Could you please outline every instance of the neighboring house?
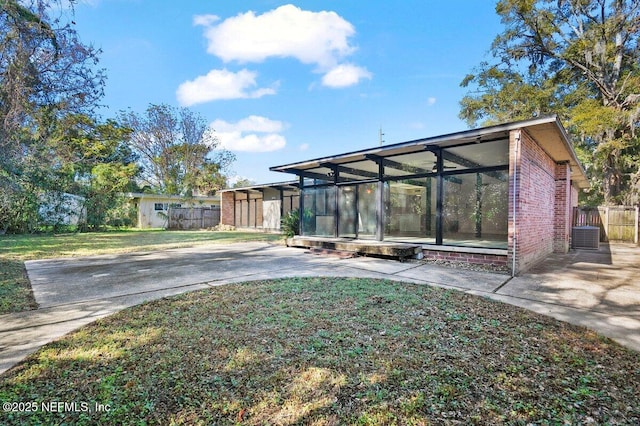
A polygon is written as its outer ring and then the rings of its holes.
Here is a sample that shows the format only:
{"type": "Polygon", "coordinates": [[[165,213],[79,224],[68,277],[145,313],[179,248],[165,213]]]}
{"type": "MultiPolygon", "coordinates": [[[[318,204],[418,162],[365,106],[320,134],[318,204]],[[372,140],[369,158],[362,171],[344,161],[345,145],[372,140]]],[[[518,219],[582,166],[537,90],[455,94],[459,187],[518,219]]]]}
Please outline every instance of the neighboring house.
{"type": "Polygon", "coordinates": [[[41,220],[44,225],[53,226],[61,226],[78,225],[81,220],[84,220],[85,216],[84,206],[85,198],[74,194],[58,192],[52,191],[40,197],[40,206],[38,212],[41,220]]]}
{"type": "Polygon", "coordinates": [[[178,208],[185,207],[220,208],[220,196],[197,196],[187,199],[177,195],[170,195],[139,193],[128,193],[126,195],[136,207],[137,213],[137,227],[142,229],[151,228],[166,228],[168,224],[168,215],[170,207],[178,208]]]}
{"type": "Polygon", "coordinates": [[[292,207],[305,212],[300,235],[327,239],[338,238],[377,241],[406,242],[420,244],[426,257],[503,265],[509,267],[514,274],[524,271],[553,252],[566,252],[569,248],[572,208],[577,205],[579,189],[587,188],[589,184],[584,170],[577,158],[565,130],[556,116],[551,116],[493,126],[363,150],[274,167],[269,170],[297,175],[299,181],[229,190],[222,192],[222,223],[243,227],[271,228],[279,214],[292,207]],[[281,203],[267,208],[269,200],[281,203]],[[298,200],[297,205],[286,204],[287,200],[298,200]]]}

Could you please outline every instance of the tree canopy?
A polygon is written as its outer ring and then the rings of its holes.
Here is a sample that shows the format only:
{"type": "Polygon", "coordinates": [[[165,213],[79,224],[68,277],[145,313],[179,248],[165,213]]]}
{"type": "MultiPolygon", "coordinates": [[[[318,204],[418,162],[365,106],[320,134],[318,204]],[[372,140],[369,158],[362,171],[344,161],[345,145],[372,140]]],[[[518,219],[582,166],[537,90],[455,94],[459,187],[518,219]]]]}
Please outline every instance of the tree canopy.
{"type": "Polygon", "coordinates": [[[108,208],[113,206],[113,191],[129,188],[137,171],[132,154],[125,142],[126,132],[114,122],[101,123],[93,116],[103,94],[105,71],[97,67],[100,51],[81,42],[72,19],[73,11],[67,8],[73,3],[61,0],[0,0],[0,232],[31,232],[44,225],[58,225],[48,222],[42,210],[64,210],[70,194],[81,201],[86,216],[82,219],[87,227],[102,226],[105,222],[108,208]]]}
{"type": "Polygon", "coordinates": [[[218,143],[202,117],[187,109],[178,109],[165,105],[151,105],[144,114],[121,112],[116,120],[102,120],[96,116],[105,83],[105,70],[98,68],[100,51],[80,41],[73,19],[73,0],[0,0],[0,232],[31,232],[48,227],[56,228],[70,213],[79,214],[79,228],[91,230],[114,224],[127,224],[129,214],[122,192],[140,190],[139,183],[159,192],[188,196],[213,193],[226,185],[225,171],[234,158],[230,152],[217,149],[218,143]]]}
{"type": "Polygon", "coordinates": [[[165,104],[149,106],[143,115],[132,111],[124,111],[119,114],[119,121],[131,131],[130,144],[139,157],[139,161],[142,168],[142,184],[148,185],[155,191],[166,194],[187,196],[198,195],[212,195],[218,190],[227,186],[225,172],[236,157],[228,151],[218,148],[219,143],[203,117],[186,108],[176,108],[165,104]]]}
{"type": "Polygon", "coordinates": [[[592,182],[592,189],[586,202],[613,204],[619,203],[634,204],[640,202],[640,138],[638,134],[640,123],[640,3],[633,0],[499,0],[495,9],[502,19],[504,31],[496,36],[491,48],[495,63],[484,62],[460,83],[471,90],[461,102],[460,116],[472,126],[534,117],[557,112],[571,133],[580,158],[586,166],[592,182]]]}

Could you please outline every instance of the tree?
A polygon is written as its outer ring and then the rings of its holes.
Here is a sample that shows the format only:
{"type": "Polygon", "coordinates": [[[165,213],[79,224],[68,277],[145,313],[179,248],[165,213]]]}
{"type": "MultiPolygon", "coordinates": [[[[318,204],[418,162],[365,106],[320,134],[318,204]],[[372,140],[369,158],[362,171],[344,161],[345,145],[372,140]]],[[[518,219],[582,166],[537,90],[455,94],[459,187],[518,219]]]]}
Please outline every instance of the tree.
{"type": "Polygon", "coordinates": [[[177,109],[167,105],[149,105],[144,115],[129,111],[119,113],[119,120],[132,131],[130,141],[132,149],[139,155],[143,181],[149,184],[153,189],[162,193],[189,196],[196,194],[212,194],[226,186],[225,171],[235,158],[229,151],[217,149],[219,143],[202,117],[186,108],[177,109]]]}
{"type": "Polygon", "coordinates": [[[241,177],[236,180],[232,187],[235,188],[241,188],[251,186],[256,184],[256,182],[251,180],[250,179],[245,177],[241,177]]]}
{"type": "Polygon", "coordinates": [[[640,32],[640,2],[628,0],[500,0],[495,8],[506,29],[494,39],[491,49],[497,64],[482,64],[475,74],[467,76],[461,84],[465,87],[476,87],[477,91],[469,94],[461,101],[461,116],[471,125],[476,125],[479,121],[490,122],[529,118],[549,113],[558,113],[574,137],[581,160],[587,165],[595,192],[594,202],[602,195],[605,203],[638,202],[638,194],[634,192],[634,187],[640,179],[638,168],[640,145],[637,129],[640,124],[640,47],[638,43],[640,32]]]}
{"type": "Polygon", "coordinates": [[[112,119],[102,123],[97,123],[91,117],[84,115],[68,116],[58,124],[57,132],[52,133],[51,141],[60,164],[59,169],[60,176],[66,176],[67,182],[60,184],[62,188],[83,198],[84,218],[81,223],[81,228],[87,230],[98,230],[109,224],[111,220],[121,224],[123,219],[121,215],[124,202],[121,193],[135,189],[135,179],[139,172],[139,168],[136,163],[137,158],[128,145],[129,129],[123,127],[112,119]],[[118,216],[110,214],[118,211],[118,216]]]}
{"type": "Polygon", "coordinates": [[[62,119],[71,114],[92,114],[102,96],[105,77],[104,71],[96,68],[99,51],[80,42],[71,19],[73,11],[62,7],[69,2],[61,0],[0,0],[0,204],[0,229],[18,232],[30,232],[38,227],[39,198],[48,191],[60,191],[64,173],[54,145],[50,141],[52,132],[59,128],[62,119]]]}

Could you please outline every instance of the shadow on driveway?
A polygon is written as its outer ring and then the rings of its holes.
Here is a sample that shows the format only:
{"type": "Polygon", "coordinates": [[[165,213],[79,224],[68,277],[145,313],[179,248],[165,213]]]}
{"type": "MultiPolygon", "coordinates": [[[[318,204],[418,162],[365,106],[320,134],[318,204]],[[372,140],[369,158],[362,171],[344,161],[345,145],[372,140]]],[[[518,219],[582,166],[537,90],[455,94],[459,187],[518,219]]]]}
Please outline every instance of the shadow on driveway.
{"type": "Polygon", "coordinates": [[[543,313],[565,321],[589,327],[630,347],[640,351],[640,247],[630,244],[612,243],[601,245],[600,250],[573,250],[566,254],[553,254],[536,267],[521,276],[514,278],[496,293],[497,298],[543,313]]]}
{"type": "Polygon", "coordinates": [[[638,247],[623,245],[604,246],[598,251],[574,251],[565,255],[554,255],[525,275],[511,279],[503,274],[445,267],[419,261],[403,262],[364,257],[349,259],[312,255],[308,251],[266,243],[240,243],[236,244],[203,246],[153,252],[33,261],[25,262],[36,300],[40,306],[38,310],[0,316],[0,373],[43,345],[85,324],[133,305],[176,294],[230,283],[297,276],[365,277],[398,280],[451,288],[513,304],[572,323],[589,327],[629,347],[640,350],[640,254],[638,247]]]}

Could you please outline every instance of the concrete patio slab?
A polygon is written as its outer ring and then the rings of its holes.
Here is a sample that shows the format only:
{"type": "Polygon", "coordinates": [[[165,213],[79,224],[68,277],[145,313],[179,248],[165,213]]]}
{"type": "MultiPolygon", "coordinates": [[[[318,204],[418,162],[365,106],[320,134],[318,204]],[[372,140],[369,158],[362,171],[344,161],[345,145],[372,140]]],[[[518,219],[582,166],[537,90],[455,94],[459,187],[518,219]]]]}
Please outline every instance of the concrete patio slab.
{"type": "Polygon", "coordinates": [[[456,269],[449,267],[432,264],[421,264],[418,266],[395,274],[399,277],[417,279],[429,284],[460,289],[467,291],[476,291],[488,293],[493,291],[499,287],[510,278],[508,275],[481,271],[477,271],[465,269],[456,269]]]}
{"type": "Polygon", "coordinates": [[[44,344],[96,319],[140,303],[185,292],[231,283],[297,276],[332,276],[381,278],[447,287],[516,305],[569,322],[589,327],[629,347],[640,351],[640,249],[634,246],[612,245],[610,249],[606,246],[595,252],[575,251],[565,255],[553,255],[529,273],[512,279],[504,274],[453,268],[417,261],[403,262],[365,257],[345,259],[329,256],[312,255],[306,250],[265,243],[241,243],[224,246],[216,245],[167,250],[155,252],[31,261],[26,264],[39,310],[0,316],[0,374],[44,344]]]}
{"type": "Polygon", "coordinates": [[[630,244],[613,244],[611,245],[602,245],[599,250],[576,250],[566,254],[552,256],[526,274],[514,278],[499,290],[499,294],[519,298],[537,301],[611,315],[623,315],[640,321],[640,248],[630,244]]]}

